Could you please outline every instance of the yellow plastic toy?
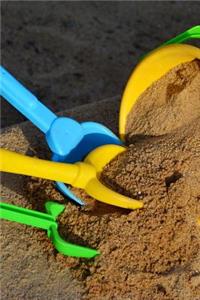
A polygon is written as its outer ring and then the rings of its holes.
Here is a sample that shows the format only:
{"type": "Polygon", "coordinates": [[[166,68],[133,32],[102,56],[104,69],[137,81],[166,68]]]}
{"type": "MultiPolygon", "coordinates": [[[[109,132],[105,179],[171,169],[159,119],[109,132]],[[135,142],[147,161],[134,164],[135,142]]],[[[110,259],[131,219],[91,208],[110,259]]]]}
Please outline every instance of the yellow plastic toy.
{"type": "Polygon", "coordinates": [[[84,162],[80,162],[73,164],[54,162],[30,157],[7,150],[3,149],[0,149],[0,170],[5,172],[38,177],[63,182],[71,185],[75,187],[84,189],[89,195],[100,201],[108,204],[130,209],[137,209],[143,207],[143,202],[124,196],[108,188],[98,180],[100,174],[104,166],[115,157],[119,154],[123,152],[126,148],[116,145],[107,145],[99,147],[94,150],[85,158],[84,162]]]}
{"type": "MultiPolygon", "coordinates": [[[[196,47],[190,45],[182,44],[170,44],[170,40],[169,42],[164,44],[169,44],[158,48],[151,52],[146,56],[142,60],[136,67],[131,76],[127,84],[122,98],[120,110],[119,125],[119,131],[121,139],[123,140],[125,139],[126,121],[127,117],[133,106],[136,102],[139,96],[154,82],[160,78],[170,70],[179,64],[191,61],[196,58],[200,58],[200,49],[196,47]]],[[[175,38],[171,40],[171,42],[177,42],[191,38],[200,38],[200,26],[196,26],[188,30],[175,38]],[[185,36],[185,38],[179,39],[180,36],[185,36]]]]}

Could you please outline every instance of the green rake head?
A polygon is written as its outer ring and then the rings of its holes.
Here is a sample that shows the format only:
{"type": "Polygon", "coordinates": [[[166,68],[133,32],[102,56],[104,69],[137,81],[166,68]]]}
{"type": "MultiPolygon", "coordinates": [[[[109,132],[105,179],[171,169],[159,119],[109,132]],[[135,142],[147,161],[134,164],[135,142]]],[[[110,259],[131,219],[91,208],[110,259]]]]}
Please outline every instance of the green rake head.
{"type": "Polygon", "coordinates": [[[45,205],[46,213],[39,212],[37,211],[24,208],[6,203],[0,201],[0,217],[3,219],[20,223],[47,230],[48,236],[51,240],[58,252],[62,253],[63,255],[76,257],[83,258],[92,258],[101,253],[97,250],[77,245],[70,243],[61,238],[58,231],[58,225],[56,219],[61,212],[65,209],[65,205],[62,205],[54,202],[48,201],[45,205]]]}

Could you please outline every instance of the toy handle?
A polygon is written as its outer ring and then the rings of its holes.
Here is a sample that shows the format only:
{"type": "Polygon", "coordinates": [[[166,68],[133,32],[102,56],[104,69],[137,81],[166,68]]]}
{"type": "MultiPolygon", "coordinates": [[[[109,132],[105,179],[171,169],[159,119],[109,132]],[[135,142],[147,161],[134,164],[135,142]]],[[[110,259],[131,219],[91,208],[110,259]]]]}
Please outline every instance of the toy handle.
{"type": "Polygon", "coordinates": [[[0,65],[0,94],[12,105],[19,111],[35,125],[43,132],[46,134],[50,127],[52,122],[58,117],[46,107],[29,91],[19,82],[4,68],[0,65]]]}
{"type": "Polygon", "coordinates": [[[37,227],[42,229],[49,230],[51,226],[53,226],[57,227],[57,225],[54,219],[51,215],[28,209],[17,206],[11,204],[0,202],[0,212],[1,218],[11,221],[13,221],[27,225],[37,227]]]}
{"type": "Polygon", "coordinates": [[[189,29],[166,42],[162,44],[162,46],[171,44],[180,43],[181,43],[190,39],[196,39],[200,38],[200,25],[196,25],[198,26],[195,26],[189,29]]]}
{"type": "MultiPolygon", "coordinates": [[[[59,234],[57,229],[58,225],[54,219],[52,215],[20,207],[6,203],[0,202],[0,217],[3,219],[37,227],[48,231],[48,235],[51,239],[56,249],[61,253],[65,255],[73,256],[78,257],[91,258],[99,254],[100,254],[97,250],[77,245],[69,243],[61,238],[59,234]]],[[[64,210],[64,206],[54,202],[48,202],[45,204],[46,208],[50,205],[55,207],[53,209],[55,213],[53,214],[56,216],[64,210]]]]}
{"type": "Polygon", "coordinates": [[[0,149],[0,170],[5,172],[19,174],[24,175],[33,176],[46,179],[58,181],[62,181],[69,184],[73,184],[74,181],[79,173],[79,167],[78,165],[63,163],[59,163],[30,157],[7,150],[3,149],[0,149]]]}

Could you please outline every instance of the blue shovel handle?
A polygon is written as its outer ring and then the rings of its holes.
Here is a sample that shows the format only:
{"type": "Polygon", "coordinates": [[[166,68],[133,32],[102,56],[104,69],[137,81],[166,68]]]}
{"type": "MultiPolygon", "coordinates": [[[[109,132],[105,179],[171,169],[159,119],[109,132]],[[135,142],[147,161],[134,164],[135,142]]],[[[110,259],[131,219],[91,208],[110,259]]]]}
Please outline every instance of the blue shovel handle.
{"type": "Polygon", "coordinates": [[[3,97],[13,106],[18,110],[26,117],[44,133],[46,134],[54,120],[58,117],[46,107],[28,90],[20,83],[4,68],[0,65],[0,92],[3,97]]]}
{"type": "Polygon", "coordinates": [[[80,141],[83,137],[83,132],[80,124],[74,120],[70,118],[66,118],[58,117],[52,112],[44,105],[27,89],[19,82],[4,68],[0,65],[0,94],[13,106],[19,111],[35,125],[44,133],[48,144],[52,152],[60,157],[62,161],[68,154],[80,141]]]}
{"type": "MultiPolygon", "coordinates": [[[[37,127],[45,134],[46,140],[50,148],[53,153],[53,157],[60,161],[64,161],[66,156],[73,150],[83,137],[83,132],[82,128],[80,124],[74,120],[70,118],[66,118],[58,117],[45,106],[27,89],[10,74],[4,67],[0,66],[0,95],[4,98],[27,118],[37,127]]],[[[74,200],[81,205],[85,204],[81,200],[72,193],[64,183],[57,182],[58,187],[62,193],[74,200]]]]}

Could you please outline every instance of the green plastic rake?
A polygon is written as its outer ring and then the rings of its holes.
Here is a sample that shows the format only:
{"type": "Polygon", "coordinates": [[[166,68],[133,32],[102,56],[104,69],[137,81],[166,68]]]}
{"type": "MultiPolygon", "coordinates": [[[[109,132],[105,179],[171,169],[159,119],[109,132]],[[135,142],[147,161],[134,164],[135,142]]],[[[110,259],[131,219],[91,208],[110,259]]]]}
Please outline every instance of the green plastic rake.
{"type": "Polygon", "coordinates": [[[70,243],[61,238],[58,232],[58,225],[56,219],[60,213],[64,210],[65,206],[54,202],[49,201],[45,203],[45,208],[47,213],[44,213],[33,210],[28,209],[17,206],[2,202],[0,202],[0,217],[3,219],[20,223],[43,229],[47,231],[48,236],[51,240],[58,252],[68,256],[87,258],[91,258],[99,254],[99,251],[85,247],[73,244],[70,243]]]}

